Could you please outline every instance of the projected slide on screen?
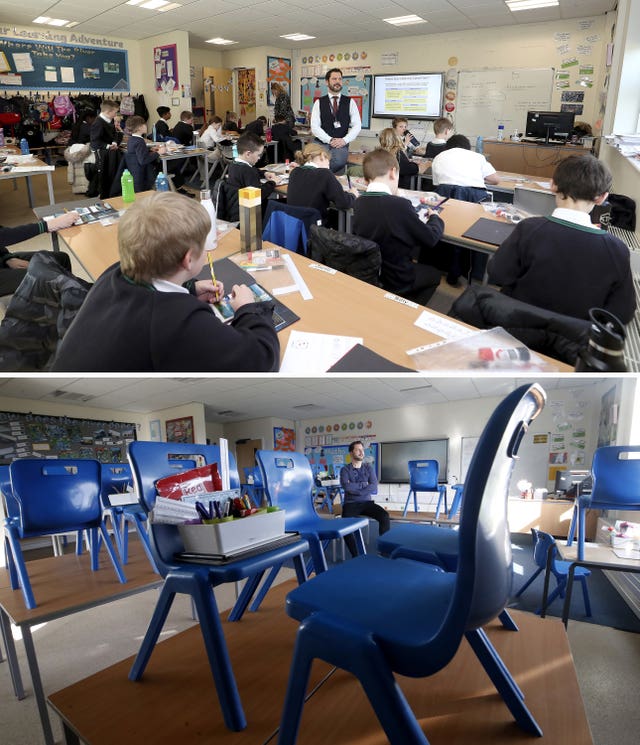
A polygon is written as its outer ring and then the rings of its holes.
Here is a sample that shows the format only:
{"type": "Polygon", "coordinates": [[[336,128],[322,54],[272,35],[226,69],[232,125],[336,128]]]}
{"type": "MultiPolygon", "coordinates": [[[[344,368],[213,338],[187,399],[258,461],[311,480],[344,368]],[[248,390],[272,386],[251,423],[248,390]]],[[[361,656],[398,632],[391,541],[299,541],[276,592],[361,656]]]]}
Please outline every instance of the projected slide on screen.
{"type": "Polygon", "coordinates": [[[414,119],[434,119],[442,116],[443,73],[418,73],[414,74],[382,75],[374,75],[374,94],[373,117],[386,117],[403,116],[414,119]]]}

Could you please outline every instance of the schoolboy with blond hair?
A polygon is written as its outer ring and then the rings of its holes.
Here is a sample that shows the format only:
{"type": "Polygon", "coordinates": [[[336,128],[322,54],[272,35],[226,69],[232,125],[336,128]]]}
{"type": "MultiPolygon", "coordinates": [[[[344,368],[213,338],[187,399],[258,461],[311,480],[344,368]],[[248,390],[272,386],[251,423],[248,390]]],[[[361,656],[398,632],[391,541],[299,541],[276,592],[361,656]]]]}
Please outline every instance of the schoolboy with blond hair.
{"type": "Polygon", "coordinates": [[[129,207],[118,223],[118,240],[120,260],[99,277],[59,347],[52,370],[71,372],[272,372],[279,368],[279,343],[272,320],[272,303],[255,303],[252,291],[244,285],[233,285],[230,302],[236,314],[230,324],[223,324],[214,314],[209,304],[221,299],[224,293],[222,283],[208,279],[194,281],[208,262],[204,245],[211,226],[209,215],[199,203],[170,192],[158,192],[138,201],[129,207]]]}

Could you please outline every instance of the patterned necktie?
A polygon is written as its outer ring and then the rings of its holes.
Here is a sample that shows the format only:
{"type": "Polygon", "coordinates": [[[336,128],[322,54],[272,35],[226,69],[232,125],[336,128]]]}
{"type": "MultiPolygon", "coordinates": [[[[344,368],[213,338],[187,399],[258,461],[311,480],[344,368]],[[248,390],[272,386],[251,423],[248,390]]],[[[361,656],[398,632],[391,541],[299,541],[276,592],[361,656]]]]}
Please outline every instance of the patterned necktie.
{"type": "Polygon", "coordinates": [[[336,96],[332,97],[332,109],[334,118],[337,118],[338,110],[338,98],[339,97],[336,96]]]}

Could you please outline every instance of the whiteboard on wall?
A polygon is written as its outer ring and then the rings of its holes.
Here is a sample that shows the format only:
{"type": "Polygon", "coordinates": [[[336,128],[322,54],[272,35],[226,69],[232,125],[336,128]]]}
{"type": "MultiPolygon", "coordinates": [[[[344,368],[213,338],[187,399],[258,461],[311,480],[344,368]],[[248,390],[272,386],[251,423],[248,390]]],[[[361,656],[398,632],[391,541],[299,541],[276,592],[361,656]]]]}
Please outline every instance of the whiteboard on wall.
{"type": "Polygon", "coordinates": [[[477,136],[496,137],[499,124],[504,124],[506,138],[517,129],[520,133],[525,131],[527,110],[550,110],[554,76],[554,68],[531,69],[523,68],[512,69],[493,69],[459,72],[455,116],[455,131],[469,138],[473,145],[477,136]]]}
{"type": "Polygon", "coordinates": [[[469,465],[479,439],[479,437],[461,437],[461,461],[459,483],[464,483],[467,473],[469,465]]]}

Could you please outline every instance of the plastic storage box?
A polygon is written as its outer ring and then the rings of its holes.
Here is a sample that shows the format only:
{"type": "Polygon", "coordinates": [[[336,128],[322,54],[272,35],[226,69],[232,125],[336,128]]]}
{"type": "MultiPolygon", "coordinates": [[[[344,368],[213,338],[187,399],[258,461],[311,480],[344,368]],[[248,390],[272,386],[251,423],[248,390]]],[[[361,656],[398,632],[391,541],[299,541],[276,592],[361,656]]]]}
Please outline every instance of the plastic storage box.
{"type": "Polygon", "coordinates": [[[283,536],[285,532],[285,510],[279,510],[274,512],[260,513],[226,522],[197,525],[179,525],[178,528],[184,544],[185,552],[193,553],[219,555],[231,554],[248,548],[283,536]]]}

